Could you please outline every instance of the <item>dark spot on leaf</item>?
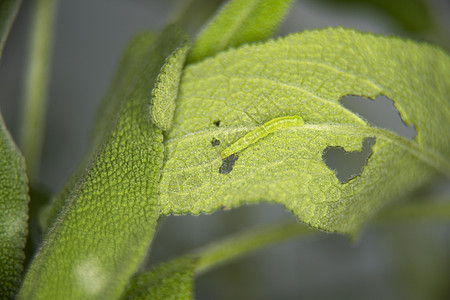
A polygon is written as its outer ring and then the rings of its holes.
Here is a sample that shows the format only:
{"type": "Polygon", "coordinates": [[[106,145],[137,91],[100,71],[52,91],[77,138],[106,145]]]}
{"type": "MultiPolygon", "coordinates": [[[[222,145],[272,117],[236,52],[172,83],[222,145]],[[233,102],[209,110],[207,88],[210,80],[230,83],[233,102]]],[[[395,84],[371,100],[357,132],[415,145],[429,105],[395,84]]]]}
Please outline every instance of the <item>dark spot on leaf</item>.
{"type": "Polygon", "coordinates": [[[238,155],[237,154],[233,154],[223,159],[223,162],[220,168],[219,169],[219,173],[222,174],[227,174],[231,172],[235,164],[235,163],[238,159],[238,155]]]}
{"type": "Polygon", "coordinates": [[[220,140],[219,140],[214,137],[213,138],[211,141],[212,146],[215,147],[219,145],[220,145],[220,140]]]}
{"type": "Polygon", "coordinates": [[[336,172],[336,176],[342,184],[357,176],[360,176],[369,158],[372,153],[372,148],[375,143],[375,137],[365,138],[363,142],[363,147],[361,151],[357,151],[349,152],[345,151],[342,147],[327,147],[324,151],[322,157],[327,167],[336,172]]]}
{"type": "Polygon", "coordinates": [[[212,123],[217,127],[219,127],[221,122],[220,120],[217,120],[212,123]]]}
{"type": "Polygon", "coordinates": [[[393,101],[385,96],[382,95],[373,100],[364,97],[351,95],[348,95],[341,98],[340,101],[341,105],[362,117],[369,122],[370,125],[391,130],[400,136],[412,140],[417,133],[413,125],[407,126],[403,120],[393,101]]]}

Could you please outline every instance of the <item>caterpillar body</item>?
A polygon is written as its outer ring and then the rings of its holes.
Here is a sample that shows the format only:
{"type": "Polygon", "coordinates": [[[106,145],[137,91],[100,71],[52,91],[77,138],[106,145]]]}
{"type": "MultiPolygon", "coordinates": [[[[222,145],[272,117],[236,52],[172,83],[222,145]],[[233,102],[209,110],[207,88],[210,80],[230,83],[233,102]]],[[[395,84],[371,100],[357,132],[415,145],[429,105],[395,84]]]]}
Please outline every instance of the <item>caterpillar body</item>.
{"type": "Polygon", "coordinates": [[[226,158],[233,154],[237,153],[271,133],[275,132],[277,130],[285,128],[304,126],[304,120],[299,116],[286,116],[273,119],[269,121],[258,127],[241,138],[234,143],[230,146],[222,151],[221,154],[222,159],[226,158]]]}

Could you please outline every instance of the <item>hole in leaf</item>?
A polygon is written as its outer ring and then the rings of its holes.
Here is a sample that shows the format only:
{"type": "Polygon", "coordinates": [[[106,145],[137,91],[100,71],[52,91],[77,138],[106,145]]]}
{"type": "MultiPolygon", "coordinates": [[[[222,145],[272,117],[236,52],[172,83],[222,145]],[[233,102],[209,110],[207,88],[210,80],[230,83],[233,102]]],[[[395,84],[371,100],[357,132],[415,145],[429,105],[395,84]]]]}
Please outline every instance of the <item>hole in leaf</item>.
{"type": "Polygon", "coordinates": [[[219,173],[222,174],[227,174],[231,172],[234,166],[236,161],[238,160],[238,155],[234,154],[233,154],[223,159],[223,162],[220,168],[219,169],[219,173]]]}
{"type": "Polygon", "coordinates": [[[375,143],[375,137],[371,137],[369,138],[365,138],[363,142],[363,147],[361,151],[357,151],[349,152],[345,151],[342,147],[327,147],[324,151],[322,157],[327,167],[336,172],[336,176],[341,183],[347,183],[351,179],[357,176],[360,176],[369,158],[372,153],[372,148],[375,143]]]}
{"type": "Polygon", "coordinates": [[[220,145],[220,140],[219,140],[214,137],[213,138],[211,141],[212,146],[215,147],[219,145],[220,145]]]}
{"type": "Polygon", "coordinates": [[[343,106],[367,120],[371,126],[388,129],[405,138],[412,140],[417,133],[414,126],[407,126],[404,122],[399,112],[395,106],[393,101],[385,96],[382,95],[373,100],[364,97],[351,95],[348,95],[341,98],[340,102],[343,106]]]}
{"type": "Polygon", "coordinates": [[[220,120],[217,120],[212,123],[217,127],[219,127],[221,122],[220,120]]]}

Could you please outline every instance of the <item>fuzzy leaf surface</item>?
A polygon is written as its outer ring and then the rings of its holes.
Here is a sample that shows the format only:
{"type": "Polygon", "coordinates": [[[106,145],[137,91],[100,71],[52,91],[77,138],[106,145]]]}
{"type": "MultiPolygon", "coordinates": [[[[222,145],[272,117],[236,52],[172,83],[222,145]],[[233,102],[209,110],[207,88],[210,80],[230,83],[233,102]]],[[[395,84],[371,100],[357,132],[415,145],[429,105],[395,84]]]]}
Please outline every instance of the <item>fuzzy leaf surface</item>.
{"type": "Polygon", "coordinates": [[[350,29],[331,29],[308,31],[276,40],[229,50],[185,69],[173,125],[165,141],[165,162],[159,187],[163,213],[170,214],[213,212],[221,207],[233,207],[262,200],[281,203],[302,221],[316,228],[355,235],[366,220],[387,203],[429,181],[439,173],[448,175],[450,168],[450,113],[448,96],[450,92],[450,59],[447,53],[435,46],[403,39],[365,34],[350,29]],[[339,104],[339,98],[350,94],[373,98],[381,94],[391,98],[407,125],[414,125],[418,133],[413,140],[405,139],[388,130],[370,126],[366,121],[339,104]],[[372,154],[363,170],[362,175],[342,184],[322,160],[323,151],[330,146],[342,147],[348,152],[361,150],[364,138],[375,137],[372,154]],[[301,116],[306,125],[280,129],[240,151],[228,175],[219,173],[223,163],[220,153],[243,136],[266,122],[282,116],[301,116]]]}
{"type": "Polygon", "coordinates": [[[185,37],[169,33],[165,31],[155,40],[153,35],[143,34],[136,38],[126,52],[124,61],[130,63],[132,67],[122,76],[131,76],[130,91],[117,90],[124,96],[120,99],[112,99],[112,104],[117,108],[105,111],[111,117],[104,119],[104,132],[96,134],[99,143],[85,171],[71,191],[56,219],[51,226],[43,245],[32,264],[18,298],[21,299],[117,299],[122,293],[130,277],[137,269],[145,254],[153,235],[156,221],[160,214],[160,208],[158,204],[157,186],[163,159],[162,131],[152,122],[149,110],[152,94],[158,75],[167,58],[179,47],[185,43],[185,37]]]}
{"type": "MultiPolygon", "coordinates": [[[[0,298],[5,299],[13,298],[20,286],[23,269],[23,264],[25,256],[23,251],[25,246],[26,238],[28,231],[27,225],[28,215],[28,184],[24,159],[14,142],[4,123],[2,115],[0,114],[0,227],[0,298]]],[[[6,0],[0,2],[0,59],[8,35],[20,6],[21,0],[6,0]]]]}
{"type": "Polygon", "coordinates": [[[13,298],[20,285],[23,268],[23,264],[25,256],[23,251],[25,246],[26,238],[28,231],[27,225],[28,215],[28,190],[25,163],[23,158],[12,139],[4,124],[2,116],[0,115],[0,221],[0,298],[5,299],[13,298]]]}
{"type": "Polygon", "coordinates": [[[193,289],[194,277],[198,258],[194,256],[184,256],[169,262],[164,263],[149,271],[139,275],[132,279],[122,299],[132,300],[133,299],[150,299],[193,299],[193,289]]]}

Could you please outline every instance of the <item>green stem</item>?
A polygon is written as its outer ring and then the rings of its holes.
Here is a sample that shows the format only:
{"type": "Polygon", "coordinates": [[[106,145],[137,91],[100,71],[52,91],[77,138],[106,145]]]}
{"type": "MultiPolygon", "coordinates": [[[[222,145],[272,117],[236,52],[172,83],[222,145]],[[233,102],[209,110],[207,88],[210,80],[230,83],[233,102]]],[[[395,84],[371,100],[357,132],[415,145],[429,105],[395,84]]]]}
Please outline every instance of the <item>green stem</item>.
{"type": "Polygon", "coordinates": [[[57,0],[35,0],[34,5],[33,14],[31,24],[30,49],[28,55],[28,61],[25,84],[24,88],[25,92],[23,103],[20,138],[21,148],[26,161],[29,180],[33,182],[38,172],[39,168],[42,149],[44,128],[48,94],[48,80],[49,76],[52,40],[57,0]]]}
{"type": "Polygon", "coordinates": [[[450,199],[439,199],[439,201],[435,201],[435,199],[430,199],[427,201],[417,201],[399,204],[383,210],[376,216],[375,221],[380,222],[389,222],[398,221],[396,222],[406,221],[415,222],[423,220],[442,221],[450,221],[450,199]]]}
{"type": "Polygon", "coordinates": [[[220,240],[204,247],[195,252],[194,256],[198,257],[196,272],[198,274],[205,272],[211,268],[224,263],[234,258],[248,254],[248,253],[279,242],[286,239],[296,237],[314,234],[319,232],[308,227],[296,221],[290,221],[275,225],[270,225],[265,228],[254,229],[245,231],[236,235],[220,240]]]}
{"type": "Polygon", "coordinates": [[[2,53],[6,40],[18,11],[22,0],[2,0],[0,3],[0,59],[2,54],[2,53]]]}
{"type": "MultiPolygon", "coordinates": [[[[319,231],[311,229],[306,226],[294,221],[290,221],[276,225],[272,225],[262,228],[248,230],[212,243],[192,252],[161,264],[147,272],[135,276],[130,282],[125,293],[127,299],[152,299],[155,295],[179,293],[188,293],[192,286],[193,277],[200,275],[208,270],[221,265],[235,258],[277,243],[289,238],[306,236],[319,233],[319,231]]],[[[426,219],[450,220],[450,205],[448,201],[436,203],[408,203],[387,209],[374,218],[374,221],[382,222],[395,220],[404,221],[426,219]]]]}
{"type": "MultiPolygon", "coordinates": [[[[295,221],[291,221],[276,225],[270,225],[266,228],[252,229],[223,239],[201,248],[190,255],[198,258],[196,265],[196,273],[199,274],[207,271],[211,268],[222,264],[239,256],[241,256],[289,238],[304,236],[318,233],[319,231],[311,229],[295,221]]],[[[446,201],[440,201],[438,202],[430,201],[418,203],[405,203],[382,211],[374,220],[378,222],[395,221],[439,220],[450,221],[450,202],[446,201]]]]}

